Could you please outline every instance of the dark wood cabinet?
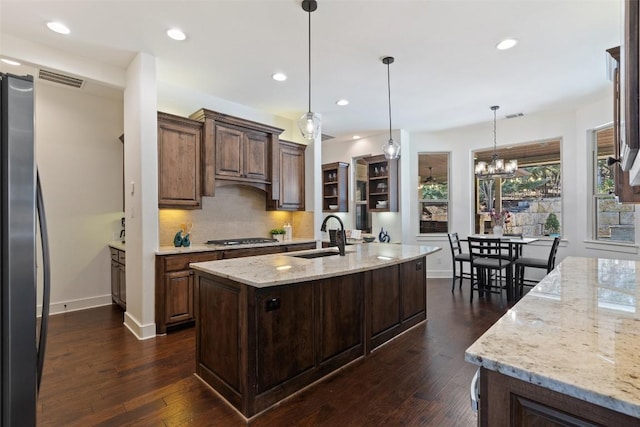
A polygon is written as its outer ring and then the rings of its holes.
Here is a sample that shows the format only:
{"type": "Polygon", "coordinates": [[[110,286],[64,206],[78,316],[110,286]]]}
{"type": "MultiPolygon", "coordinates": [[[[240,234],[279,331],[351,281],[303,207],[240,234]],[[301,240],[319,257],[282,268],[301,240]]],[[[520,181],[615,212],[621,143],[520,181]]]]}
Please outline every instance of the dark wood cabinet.
{"type": "Polygon", "coordinates": [[[196,317],[194,309],[194,288],[193,271],[189,267],[189,263],[212,261],[217,260],[279,253],[283,252],[313,249],[317,248],[315,242],[301,243],[259,247],[230,249],[221,251],[214,251],[169,255],[156,255],[156,279],[155,310],[156,334],[163,334],[167,332],[167,328],[194,323],[196,317]]]}
{"type": "MultiPolygon", "coordinates": [[[[613,61],[613,67],[612,71],[614,86],[614,97],[613,101],[614,119],[614,126],[613,130],[614,134],[614,158],[619,159],[621,154],[620,152],[621,128],[621,96],[620,92],[621,88],[620,79],[620,47],[618,46],[607,50],[613,61]]],[[[614,175],[615,193],[620,203],[627,203],[640,204],[640,186],[630,186],[629,171],[623,171],[619,162],[612,165],[614,175]]]]}
{"type": "Polygon", "coordinates": [[[156,334],[163,334],[167,332],[166,328],[195,322],[195,317],[193,306],[193,294],[194,290],[193,273],[188,264],[194,262],[214,261],[221,258],[222,252],[213,251],[209,252],[192,253],[175,255],[156,255],[156,279],[155,304],[156,334]]]}
{"type": "Polygon", "coordinates": [[[306,146],[301,144],[280,140],[278,157],[279,165],[279,198],[274,200],[273,197],[267,197],[267,209],[272,210],[303,211],[305,208],[305,154],[306,146]]]}
{"type": "Polygon", "coordinates": [[[220,124],[215,126],[216,143],[215,148],[216,158],[215,174],[219,177],[246,179],[262,183],[270,183],[269,162],[270,142],[266,134],[241,130],[220,124]]]}
{"type": "Polygon", "coordinates": [[[481,367],[480,384],[480,395],[479,426],[485,427],[496,426],[532,427],[539,426],[638,426],[638,419],[540,386],[485,369],[481,367]]]}
{"type": "Polygon", "coordinates": [[[203,137],[203,172],[202,195],[207,196],[214,196],[216,181],[220,184],[233,182],[253,186],[266,191],[272,185],[271,196],[274,200],[278,200],[280,196],[280,182],[278,151],[279,136],[283,129],[270,126],[204,109],[200,109],[189,117],[204,124],[203,137]]]}
{"type": "Polygon", "coordinates": [[[112,301],[122,308],[126,310],[126,259],[125,252],[115,248],[110,248],[111,258],[111,289],[112,301]]]}
{"type": "Polygon", "coordinates": [[[368,186],[367,203],[369,211],[374,212],[398,212],[398,187],[399,183],[398,170],[398,160],[387,160],[383,155],[365,158],[368,164],[368,186]]]}
{"type": "Polygon", "coordinates": [[[348,187],[349,174],[348,170],[349,164],[342,162],[336,162],[322,165],[323,197],[323,211],[328,212],[348,212],[348,204],[349,200],[348,193],[348,187]]]}
{"type": "Polygon", "coordinates": [[[165,113],[158,112],[158,203],[160,208],[196,209],[201,207],[201,157],[202,123],[197,121],[165,113]]]}
{"type": "Polygon", "coordinates": [[[415,319],[426,319],[426,300],[424,296],[426,281],[424,266],[425,257],[381,269],[286,285],[258,288],[196,270],[196,314],[198,318],[196,330],[196,373],[245,416],[250,417],[359,357],[366,356],[374,346],[368,340],[375,340],[375,346],[381,345],[414,324],[415,319]],[[373,326],[378,332],[374,337],[369,332],[373,326]]]}
{"type": "Polygon", "coordinates": [[[313,287],[311,283],[298,285],[277,287],[257,290],[255,298],[255,321],[256,327],[255,346],[261,350],[256,353],[256,394],[261,394],[309,370],[314,367],[316,349],[314,344],[313,287]]]}
{"type": "Polygon", "coordinates": [[[386,342],[391,338],[426,319],[426,258],[423,258],[384,268],[365,272],[365,281],[367,300],[366,305],[370,308],[366,318],[366,353],[386,342]]]}

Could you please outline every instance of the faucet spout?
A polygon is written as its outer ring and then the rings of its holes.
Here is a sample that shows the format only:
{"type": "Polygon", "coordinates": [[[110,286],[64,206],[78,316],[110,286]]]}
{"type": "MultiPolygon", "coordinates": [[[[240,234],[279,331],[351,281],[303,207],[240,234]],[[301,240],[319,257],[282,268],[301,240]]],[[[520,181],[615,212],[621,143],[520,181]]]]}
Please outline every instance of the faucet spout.
{"type": "Polygon", "coordinates": [[[335,242],[338,248],[340,256],[345,256],[346,236],[343,223],[339,217],[335,215],[331,214],[326,216],[322,223],[320,231],[326,231],[326,224],[330,218],[335,218],[339,222],[341,229],[336,232],[335,242]]]}

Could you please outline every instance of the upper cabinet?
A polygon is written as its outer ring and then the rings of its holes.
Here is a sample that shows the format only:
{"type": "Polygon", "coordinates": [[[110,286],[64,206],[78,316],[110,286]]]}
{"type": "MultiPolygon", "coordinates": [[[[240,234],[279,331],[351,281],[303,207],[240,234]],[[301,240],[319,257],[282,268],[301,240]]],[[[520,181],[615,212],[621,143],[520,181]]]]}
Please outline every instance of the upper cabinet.
{"type": "Polygon", "coordinates": [[[266,190],[270,184],[273,188],[270,192],[273,200],[279,200],[280,194],[279,134],[284,130],[282,129],[219,113],[204,109],[200,109],[189,117],[204,123],[203,166],[203,196],[214,196],[216,181],[221,183],[230,182],[242,183],[266,190]]]}
{"type": "Polygon", "coordinates": [[[398,212],[398,160],[387,160],[383,155],[365,158],[368,164],[368,196],[367,201],[370,212],[398,212]]]}
{"type": "MultiPolygon", "coordinates": [[[[280,140],[278,149],[279,173],[279,197],[275,200],[271,197],[267,196],[267,210],[286,210],[293,211],[305,209],[305,145],[280,140]]],[[[271,185],[271,193],[274,186],[275,185],[271,185]]]]}
{"type": "Polygon", "coordinates": [[[201,208],[201,169],[202,123],[197,121],[165,113],[158,112],[158,203],[160,208],[171,208],[192,209],[201,208]]]}
{"type": "MultiPolygon", "coordinates": [[[[621,137],[624,133],[624,129],[621,129],[621,102],[620,59],[620,47],[618,46],[607,50],[612,59],[611,63],[612,67],[611,73],[613,78],[614,88],[613,94],[614,128],[614,140],[613,144],[615,150],[614,157],[619,159],[621,155],[620,149],[621,145],[621,137]]],[[[640,186],[631,186],[630,181],[629,172],[622,169],[620,163],[614,163],[613,169],[615,188],[615,193],[621,203],[632,203],[636,204],[640,203],[640,186]]]]}
{"type": "Polygon", "coordinates": [[[322,165],[323,193],[323,211],[344,212],[348,212],[348,179],[349,175],[348,171],[349,163],[337,162],[322,165]]]}

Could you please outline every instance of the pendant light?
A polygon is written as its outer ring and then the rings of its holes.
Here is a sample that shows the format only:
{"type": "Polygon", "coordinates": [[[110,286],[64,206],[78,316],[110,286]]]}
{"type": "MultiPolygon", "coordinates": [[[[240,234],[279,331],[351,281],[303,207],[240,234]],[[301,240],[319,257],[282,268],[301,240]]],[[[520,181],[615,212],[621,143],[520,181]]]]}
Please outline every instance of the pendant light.
{"type": "Polygon", "coordinates": [[[385,158],[390,159],[398,159],[400,156],[400,145],[393,141],[392,134],[391,106],[390,74],[390,64],[394,62],[394,57],[384,57],[382,60],[383,63],[387,65],[387,73],[388,77],[387,81],[388,89],[388,100],[389,122],[389,142],[382,147],[382,151],[384,152],[385,158]]]}
{"type": "Polygon", "coordinates": [[[498,156],[496,145],[497,145],[496,138],[496,112],[499,108],[499,106],[491,106],[490,108],[494,114],[494,125],[493,129],[494,141],[492,160],[489,164],[487,162],[481,161],[477,162],[475,168],[475,174],[478,179],[511,178],[515,176],[518,166],[517,160],[511,160],[506,162],[498,156]]]}
{"type": "Polygon", "coordinates": [[[317,0],[302,0],[302,9],[308,13],[308,112],[304,114],[298,121],[298,126],[304,138],[308,140],[313,140],[318,136],[320,129],[320,118],[311,111],[311,13],[317,9],[317,0]]]}

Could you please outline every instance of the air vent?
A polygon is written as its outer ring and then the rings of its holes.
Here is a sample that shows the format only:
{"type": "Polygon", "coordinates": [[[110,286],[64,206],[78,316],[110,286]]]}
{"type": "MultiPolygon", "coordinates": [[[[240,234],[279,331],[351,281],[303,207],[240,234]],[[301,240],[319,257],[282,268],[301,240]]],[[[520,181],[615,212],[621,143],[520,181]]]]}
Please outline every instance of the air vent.
{"type": "Polygon", "coordinates": [[[83,88],[84,80],[58,73],[46,70],[40,69],[39,72],[39,77],[40,79],[57,83],[76,88],[83,88]]]}
{"type": "Polygon", "coordinates": [[[516,113],[514,114],[505,115],[506,118],[509,119],[525,116],[524,115],[523,113],[516,113]]]}

